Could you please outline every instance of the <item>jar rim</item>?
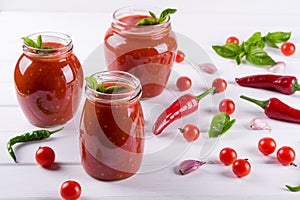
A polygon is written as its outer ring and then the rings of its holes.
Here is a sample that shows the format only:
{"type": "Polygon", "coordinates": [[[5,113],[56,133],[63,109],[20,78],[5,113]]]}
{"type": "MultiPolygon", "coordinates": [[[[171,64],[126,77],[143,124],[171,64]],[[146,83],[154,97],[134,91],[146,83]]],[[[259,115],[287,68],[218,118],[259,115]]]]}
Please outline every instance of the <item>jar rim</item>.
{"type": "Polygon", "coordinates": [[[23,51],[28,55],[32,56],[51,57],[63,54],[71,50],[72,50],[73,46],[71,37],[68,35],[63,33],[51,31],[45,31],[41,32],[36,32],[25,36],[31,39],[36,40],[39,35],[41,35],[43,40],[43,42],[56,42],[63,45],[64,46],[59,47],[55,47],[50,49],[43,49],[30,46],[24,39],[23,42],[23,51]]]}
{"type": "Polygon", "coordinates": [[[164,23],[147,26],[138,26],[130,24],[127,23],[120,20],[122,18],[127,16],[138,15],[149,15],[149,11],[155,13],[158,17],[160,13],[160,8],[152,6],[150,9],[145,9],[145,6],[126,6],[118,9],[113,12],[113,20],[112,24],[118,28],[119,29],[126,29],[126,33],[130,33],[134,32],[136,34],[144,34],[144,32],[154,32],[152,31],[163,29],[169,26],[171,21],[169,15],[166,19],[164,23]],[[142,31],[140,32],[136,32],[136,30],[142,31]],[[134,30],[135,31],[130,31],[130,30],[134,30]]]}
{"type": "Polygon", "coordinates": [[[103,71],[94,73],[89,77],[94,77],[97,79],[97,83],[114,82],[118,83],[123,83],[127,85],[131,88],[128,92],[116,93],[105,93],[97,91],[86,81],[86,93],[88,98],[94,101],[103,101],[112,102],[110,101],[126,102],[131,101],[137,98],[141,97],[142,91],[140,80],[135,76],[130,73],[124,71],[114,70],[106,70],[108,71],[103,71]]]}

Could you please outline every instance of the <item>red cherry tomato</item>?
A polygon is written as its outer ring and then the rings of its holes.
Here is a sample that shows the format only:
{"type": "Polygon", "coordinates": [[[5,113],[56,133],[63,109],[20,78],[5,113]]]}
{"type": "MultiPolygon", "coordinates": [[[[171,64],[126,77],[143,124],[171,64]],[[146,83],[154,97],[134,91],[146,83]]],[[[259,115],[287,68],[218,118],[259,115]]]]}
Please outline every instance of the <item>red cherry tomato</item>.
{"type": "Polygon", "coordinates": [[[227,166],[231,165],[237,158],[237,154],[235,150],[231,148],[227,147],[221,150],[219,154],[219,158],[222,163],[227,166]]]}
{"type": "Polygon", "coordinates": [[[45,168],[49,168],[54,163],[55,159],[55,153],[53,149],[47,146],[42,146],[44,147],[39,147],[37,151],[36,150],[35,158],[38,164],[45,168]]]}
{"type": "Polygon", "coordinates": [[[235,110],[235,104],[233,100],[229,99],[223,99],[219,104],[219,110],[220,112],[224,112],[228,114],[229,115],[231,115],[235,110]]]}
{"type": "Polygon", "coordinates": [[[224,79],[220,78],[216,78],[212,83],[212,87],[215,87],[215,92],[217,93],[225,91],[227,87],[227,83],[224,79]]]}
{"type": "Polygon", "coordinates": [[[239,41],[237,37],[232,36],[228,38],[227,37],[226,44],[231,43],[239,44],[239,41]]]}
{"type": "Polygon", "coordinates": [[[276,149],[276,143],[274,139],[269,137],[265,137],[265,138],[260,139],[258,143],[258,148],[261,153],[265,155],[268,155],[273,153],[276,149]]]}
{"type": "Polygon", "coordinates": [[[248,160],[242,159],[238,159],[234,161],[232,165],[232,170],[235,175],[240,178],[247,176],[249,174],[251,170],[251,166],[248,160]]]}
{"type": "Polygon", "coordinates": [[[185,76],[182,76],[178,78],[176,82],[176,85],[179,91],[184,91],[189,89],[190,87],[191,89],[192,83],[192,82],[190,78],[185,76]]]}
{"type": "Polygon", "coordinates": [[[290,147],[288,146],[284,146],[279,149],[278,148],[277,154],[277,158],[279,162],[283,165],[287,166],[288,165],[293,165],[293,161],[295,160],[296,155],[295,151],[290,147]]]}
{"type": "Polygon", "coordinates": [[[289,56],[293,55],[296,49],[295,45],[293,43],[289,42],[284,42],[281,47],[281,51],[285,56],[289,56]]]}
{"type": "Polygon", "coordinates": [[[191,142],[197,140],[200,135],[200,131],[198,127],[192,124],[189,124],[185,125],[183,129],[180,129],[180,130],[183,134],[184,138],[189,142],[191,142]]]}
{"type": "Polygon", "coordinates": [[[184,61],[185,57],[184,51],[183,53],[181,50],[177,50],[176,57],[175,58],[175,62],[180,63],[184,61]]]}
{"type": "Polygon", "coordinates": [[[60,192],[62,198],[66,200],[75,200],[79,198],[81,194],[81,187],[79,183],[75,181],[71,180],[67,180],[61,185],[60,192]]]}

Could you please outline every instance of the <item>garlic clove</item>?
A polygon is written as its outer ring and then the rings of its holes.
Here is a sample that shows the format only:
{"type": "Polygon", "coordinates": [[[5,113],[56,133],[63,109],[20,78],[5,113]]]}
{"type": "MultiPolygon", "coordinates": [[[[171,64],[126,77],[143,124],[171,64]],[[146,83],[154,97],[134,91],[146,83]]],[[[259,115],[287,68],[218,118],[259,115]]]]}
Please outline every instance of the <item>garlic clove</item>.
{"type": "Polygon", "coordinates": [[[283,72],[286,68],[286,66],[285,62],[279,61],[281,62],[277,62],[268,68],[269,70],[270,71],[275,73],[279,73],[283,72]]]}
{"type": "Polygon", "coordinates": [[[182,174],[180,175],[185,175],[192,172],[196,170],[201,166],[205,164],[206,162],[195,160],[184,160],[186,161],[181,162],[177,169],[178,171],[178,173],[182,174]]]}
{"type": "Polygon", "coordinates": [[[198,65],[202,71],[209,74],[213,74],[217,72],[217,70],[216,66],[210,63],[201,63],[203,64],[198,64],[198,65]]]}
{"type": "Polygon", "coordinates": [[[254,118],[250,121],[249,126],[250,129],[255,130],[271,130],[271,128],[267,122],[266,122],[265,118],[257,117],[255,118],[254,118]]]}

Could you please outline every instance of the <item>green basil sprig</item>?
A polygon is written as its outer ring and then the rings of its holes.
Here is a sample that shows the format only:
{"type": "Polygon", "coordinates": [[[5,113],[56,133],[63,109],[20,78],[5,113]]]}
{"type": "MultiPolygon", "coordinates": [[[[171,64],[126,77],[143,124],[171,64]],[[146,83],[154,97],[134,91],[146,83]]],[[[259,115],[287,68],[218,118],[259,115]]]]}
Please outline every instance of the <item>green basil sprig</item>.
{"type": "Polygon", "coordinates": [[[177,11],[176,9],[168,8],[164,10],[161,13],[159,18],[157,18],[157,17],[153,12],[149,11],[149,13],[151,17],[152,18],[146,18],[142,19],[136,23],[136,26],[154,25],[155,25],[164,23],[167,18],[172,14],[173,14],[177,11]]]}
{"type": "Polygon", "coordinates": [[[234,119],[230,120],[230,116],[227,114],[223,112],[220,113],[214,116],[211,122],[210,127],[208,132],[209,136],[209,138],[215,137],[219,137],[220,136],[226,132],[232,127],[236,120],[237,119],[234,119]]]}
{"type": "Polygon", "coordinates": [[[217,45],[212,46],[215,52],[222,57],[226,58],[235,59],[237,64],[240,65],[242,62],[244,57],[250,63],[259,66],[267,66],[275,64],[275,62],[267,53],[264,49],[266,44],[267,45],[274,48],[278,48],[277,43],[285,42],[289,40],[292,32],[277,32],[269,33],[265,36],[261,36],[261,32],[256,32],[246,41],[241,43],[240,45],[233,43],[229,43],[221,46],[217,45]]]}
{"type": "Polygon", "coordinates": [[[111,94],[116,93],[122,90],[126,89],[126,87],[122,86],[112,85],[114,86],[104,87],[104,83],[98,84],[96,78],[94,77],[85,77],[85,79],[88,83],[91,88],[97,91],[102,93],[111,94]]]}
{"type": "Polygon", "coordinates": [[[23,37],[20,39],[22,39],[31,47],[39,49],[52,49],[52,47],[48,46],[43,46],[42,37],[40,34],[37,38],[37,41],[36,42],[33,40],[27,37],[23,37]]]}

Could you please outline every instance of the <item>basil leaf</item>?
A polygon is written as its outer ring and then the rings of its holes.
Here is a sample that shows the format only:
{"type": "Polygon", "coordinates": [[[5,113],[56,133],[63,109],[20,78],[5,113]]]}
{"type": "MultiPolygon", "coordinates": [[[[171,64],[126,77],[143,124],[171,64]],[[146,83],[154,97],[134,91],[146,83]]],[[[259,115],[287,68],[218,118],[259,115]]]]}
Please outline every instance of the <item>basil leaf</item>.
{"type": "Polygon", "coordinates": [[[40,34],[37,38],[36,46],[37,48],[41,48],[42,46],[42,38],[40,34]]]}
{"type": "Polygon", "coordinates": [[[126,87],[122,86],[110,86],[106,88],[105,89],[104,93],[106,93],[111,94],[116,93],[122,90],[126,89],[126,87]]]}
{"type": "Polygon", "coordinates": [[[157,24],[157,22],[156,22],[151,18],[143,18],[145,19],[141,19],[141,20],[137,22],[136,26],[153,25],[157,24]]]}
{"type": "Polygon", "coordinates": [[[157,22],[157,18],[155,14],[153,12],[149,11],[149,13],[154,20],[156,24],[157,22]]]}
{"type": "Polygon", "coordinates": [[[96,90],[97,89],[97,85],[98,85],[97,81],[95,77],[85,77],[85,79],[91,88],[96,90]]]}
{"type": "Polygon", "coordinates": [[[269,46],[275,48],[279,48],[278,45],[274,42],[270,40],[267,40],[266,38],[265,43],[269,46]]]}
{"type": "Polygon", "coordinates": [[[104,83],[103,82],[98,86],[96,87],[96,91],[100,92],[105,93],[104,83]]]}
{"type": "Polygon", "coordinates": [[[275,64],[275,62],[262,48],[256,47],[252,47],[250,51],[246,56],[246,60],[250,63],[260,66],[266,66],[270,65],[275,64]]]}
{"type": "Polygon", "coordinates": [[[234,58],[238,55],[240,54],[241,50],[240,46],[237,44],[233,43],[230,43],[226,44],[222,46],[217,46],[219,45],[212,46],[212,47],[217,54],[225,58],[234,58]]]}
{"type": "Polygon", "coordinates": [[[261,33],[259,32],[257,32],[253,34],[247,41],[242,44],[242,50],[243,50],[247,53],[249,52],[252,46],[254,46],[264,48],[264,42],[261,38],[261,33]]]}
{"type": "Polygon", "coordinates": [[[174,9],[168,8],[164,10],[163,10],[161,14],[160,13],[159,22],[160,24],[164,22],[168,17],[169,15],[173,14],[178,10],[174,9]]]}
{"type": "Polygon", "coordinates": [[[232,127],[236,120],[235,119],[231,120],[229,115],[223,112],[220,113],[214,116],[210,125],[210,128],[208,132],[209,136],[209,138],[215,137],[219,137],[220,136],[226,132],[232,127]]]}
{"type": "Polygon", "coordinates": [[[236,57],[236,61],[239,66],[242,62],[242,58],[245,56],[245,52],[243,51],[238,55],[236,57]]]}
{"type": "Polygon", "coordinates": [[[264,37],[262,38],[266,41],[269,41],[273,43],[281,43],[285,42],[289,40],[291,35],[291,32],[274,32],[270,33],[270,32],[264,37]]]}
{"type": "Polygon", "coordinates": [[[26,42],[28,46],[32,47],[37,48],[37,44],[31,39],[27,37],[23,37],[20,39],[22,39],[26,42]]]}

